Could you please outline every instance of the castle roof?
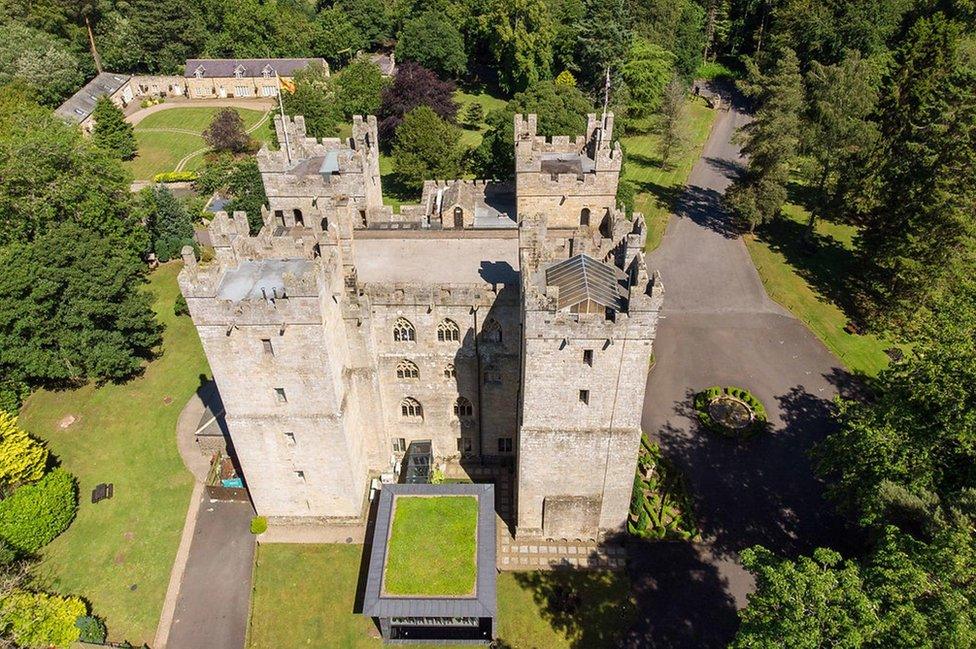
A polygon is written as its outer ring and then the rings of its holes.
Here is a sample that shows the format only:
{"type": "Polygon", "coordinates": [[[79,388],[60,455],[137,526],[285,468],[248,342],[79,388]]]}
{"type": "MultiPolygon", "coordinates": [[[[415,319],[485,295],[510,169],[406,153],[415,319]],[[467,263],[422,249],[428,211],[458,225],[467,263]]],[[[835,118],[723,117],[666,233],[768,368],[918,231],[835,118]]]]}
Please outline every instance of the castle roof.
{"type": "Polygon", "coordinates": [[[515,285],[518,281],[518,239],[514,237],[479,237],[449,238],[441,236],[392,238],[378,233],[373,238],[368,231],[358,231],[354,246],[358,277],[361,282],[387,284],[399,282],[427,285],[442,285],[457,284],[480,285],[486,284],[515,285]]]}
{"type": "Polygon", "coordinates": [[[621,312],[625,310],[628,292],[619,282],[627,278],[623,272],[613,266],[601,262],[585,254],[580,254],[550,266],[545,272],[547,286],[554,286],[558,288],[558,296],[557,309],[569,308],[587,301],[591,301],[604,307],[613,309],[621,312]]]}
{"type": "Polygon", "coordinates": [[[90,81],[55,110],[55,114],[62,118],[76,123],[80,123],[92,114],[97,99],[104,95],[110,97],[129,81],[131,76],[108,72],[102,72],[90,81]]]}
{"type": "Polygon", "coordinates": [[[311,63],[318,63],[322,65],[328,70],[325,60],[320,58],[280,58],[276,59],[187,59],[184,72],[184,77],[217,78],[235,77],[238,72],[241,78],[257,78],[267,76],[273,77],[275,73],[284,77],[291,77],[297,71],[306,67],[311,63]]]}

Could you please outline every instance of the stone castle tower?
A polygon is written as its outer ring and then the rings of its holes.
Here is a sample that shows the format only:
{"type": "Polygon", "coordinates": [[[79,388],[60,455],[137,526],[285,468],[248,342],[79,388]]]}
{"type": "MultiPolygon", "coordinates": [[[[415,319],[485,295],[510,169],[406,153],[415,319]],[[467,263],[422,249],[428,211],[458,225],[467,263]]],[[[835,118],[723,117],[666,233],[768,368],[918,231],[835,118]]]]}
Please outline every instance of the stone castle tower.
{"type": "Polygon", "coordinates": [[[614,204],[622,154],[611,142],[612,114],[603,122],[591,114],[585,137],[536,138],[534,115],[516,117],[516,182],[428,180],[419,205],[403,205],[398,213],[383,204],[375,117],[354,118],[352,138],[308,139],[302,117],[275,119],[280,151],[260,150],[258,161],[269,202],[259,234],[249,234],[246,215],[219,213],[209,227],[214,259],[203,262],[187,247],[180,283],[224,403],[231,440],[258,513],[279,521],[359,520],[364,513],[369,479],[393,471],[412,442],[429,442],[438,462],[512,465],[517,473],[517,529],[520,537],[595,538],[621,529],[626,518],[639,441],[644,386],[662,290],[643,265],[643,218],[627,219],[614,204]]]}

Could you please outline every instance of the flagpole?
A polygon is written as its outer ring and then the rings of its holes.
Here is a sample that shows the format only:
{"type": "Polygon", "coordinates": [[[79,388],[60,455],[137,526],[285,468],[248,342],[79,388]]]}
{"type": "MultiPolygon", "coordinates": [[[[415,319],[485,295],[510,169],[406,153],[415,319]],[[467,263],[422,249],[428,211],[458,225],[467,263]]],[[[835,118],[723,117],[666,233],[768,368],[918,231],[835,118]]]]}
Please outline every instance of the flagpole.
{"type": "Polygon", "coordinates": [[[278,99],[282,122],[283,131],[285,140],[285,146],[287,159],[290,165],[292,160],[290,150],[290,144],[287,125],[283,105],[283,101],[281,95],[282,88],[281,87],[281,79],[276,70],[275,75],[276,78],[278,99]]]}
{"type": "Polygon", "coordinates": [[[610,71],[608,66],[606,72],[605,89],[605,93],[603,106],[603,110],[597,149],[599,150],[602,146],[607,120],[607,114],[610,85],[610,71]]]}

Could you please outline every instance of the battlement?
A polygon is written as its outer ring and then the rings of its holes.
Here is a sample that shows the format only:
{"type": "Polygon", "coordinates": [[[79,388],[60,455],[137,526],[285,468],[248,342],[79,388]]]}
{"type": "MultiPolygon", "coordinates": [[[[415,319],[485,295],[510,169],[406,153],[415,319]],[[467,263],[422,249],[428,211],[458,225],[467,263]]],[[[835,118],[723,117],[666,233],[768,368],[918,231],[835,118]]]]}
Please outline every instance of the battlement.
{"type": "Polygon", "coordinates": [[[361,291],[368,295],[373,304],[409,306],[480,306],[489,307],[493,305],[503,304],[518,305],[518,291],[505,289],[504,285],[486,285],[482,287],[467,285],[450,285],[432,286],[428,284],[410,283],[371,283],[360,284],[361,291]]]}

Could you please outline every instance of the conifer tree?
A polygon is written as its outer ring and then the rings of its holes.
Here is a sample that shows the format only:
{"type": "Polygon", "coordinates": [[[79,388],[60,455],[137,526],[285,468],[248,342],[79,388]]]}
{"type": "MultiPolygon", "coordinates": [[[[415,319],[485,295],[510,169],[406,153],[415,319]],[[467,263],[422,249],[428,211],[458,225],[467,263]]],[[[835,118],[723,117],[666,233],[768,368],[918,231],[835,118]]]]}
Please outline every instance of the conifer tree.
{"type": "Polygon", "coordinates": [[[137,152],[137,146],[133,126],[127,122],[121,109],[117,106],[106,96],[101,96],[96,102],[93,117],[95,124],[92,136],[93,142],[98,146],[113,153],[123,160],[131,160],[137,152]]]}
{"type": "Polygon", "coordinates": [[[43,476],[48,457],[48,451],[41,443],[31,437],[17,425],[17,418],[0,409],[0,495],[9,495],[10,491],[21,484],[38,480],[43,476]]]}

